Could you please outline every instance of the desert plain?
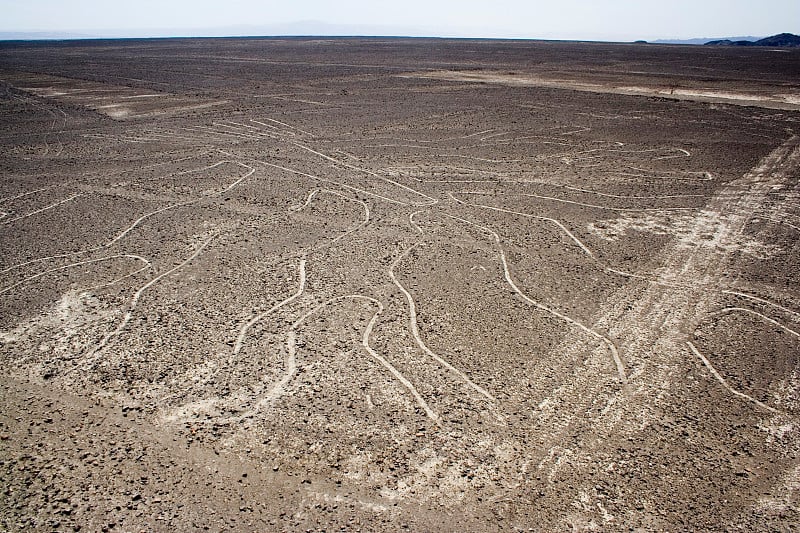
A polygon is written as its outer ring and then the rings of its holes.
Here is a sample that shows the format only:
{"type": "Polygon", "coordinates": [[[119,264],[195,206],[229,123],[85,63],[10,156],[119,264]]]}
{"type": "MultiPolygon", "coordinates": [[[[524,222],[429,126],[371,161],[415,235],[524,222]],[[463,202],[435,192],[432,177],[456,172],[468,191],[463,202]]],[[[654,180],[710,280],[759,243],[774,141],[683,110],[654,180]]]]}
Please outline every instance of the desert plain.
{"type": "Polygon", "coordinates": [[[630,44],[424,39],[252,39],[0,42],[0,529],[8,531],[671,531],[694,530],[791,531],[800,526],[800,135],[800,51],[630,44]]]}

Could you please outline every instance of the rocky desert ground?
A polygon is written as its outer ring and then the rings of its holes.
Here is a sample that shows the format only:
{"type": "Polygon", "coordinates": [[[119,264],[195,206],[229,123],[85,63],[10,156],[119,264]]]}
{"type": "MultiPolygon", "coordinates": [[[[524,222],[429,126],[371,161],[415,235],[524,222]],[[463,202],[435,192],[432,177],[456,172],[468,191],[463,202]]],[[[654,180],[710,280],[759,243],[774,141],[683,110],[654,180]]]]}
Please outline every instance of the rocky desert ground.
{"type": "Polygon", "coordinates": [[[174,39],[0,44],[0,529],[7,531],[685,531],[689,530],[792,531],[800,527],[800,232],[800,51],[765,49],[442,39],[174,39]]]}

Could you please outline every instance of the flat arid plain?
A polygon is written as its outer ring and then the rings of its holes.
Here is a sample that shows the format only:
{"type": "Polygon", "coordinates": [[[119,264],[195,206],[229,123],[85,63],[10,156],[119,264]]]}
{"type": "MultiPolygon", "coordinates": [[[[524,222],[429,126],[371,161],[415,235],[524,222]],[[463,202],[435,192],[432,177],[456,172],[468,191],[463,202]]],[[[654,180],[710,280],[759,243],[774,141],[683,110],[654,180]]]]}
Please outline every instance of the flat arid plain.
{"type": "Polygon", "coordinates": [[[800,51],[766,49],[540,42],[401,39],[179,39],[0,44],[0,530],[79,531],[336,531],[792,530],[800,524],[800,100],[800,51]]]}

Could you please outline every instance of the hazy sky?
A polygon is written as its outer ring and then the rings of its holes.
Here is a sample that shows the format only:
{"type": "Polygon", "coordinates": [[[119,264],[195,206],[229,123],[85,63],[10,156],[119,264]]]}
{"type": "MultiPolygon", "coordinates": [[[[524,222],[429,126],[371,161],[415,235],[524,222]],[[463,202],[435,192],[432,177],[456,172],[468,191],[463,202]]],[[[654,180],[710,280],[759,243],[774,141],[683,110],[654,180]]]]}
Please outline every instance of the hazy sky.
{"type": "Polygon", "coordinates": [[[204,33],[192,30],[240,25],[269,27],[311,21],[333,25],[328,31],[334,34],[341,31],[336,25],[374,27],[379,30],[405,29],[407,34],[423,35],[618,40],[732,36],[747,35],[764,36],[783,32],[800,33],[800,0],[445,0],[216,0],[135,0],[124,2],[104,0],[0,0],[0,31],[65,31],[108,34],[110,30],[122,30],[122,34],[141,35],[163,35],[167,33],[187,35],[204,33]]]}

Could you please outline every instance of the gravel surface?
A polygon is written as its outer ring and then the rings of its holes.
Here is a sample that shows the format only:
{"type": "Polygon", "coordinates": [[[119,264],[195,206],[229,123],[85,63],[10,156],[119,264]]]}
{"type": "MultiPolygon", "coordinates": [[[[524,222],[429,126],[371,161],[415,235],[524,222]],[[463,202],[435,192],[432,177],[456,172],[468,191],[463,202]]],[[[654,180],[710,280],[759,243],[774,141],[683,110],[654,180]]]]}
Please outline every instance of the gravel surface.
{"type": "Polygon", "coordinates": [[[0,44],[0,529],[6,531],[291,531],[704,530],[793,531],[800,525],[800,294],[795,275],[800,264],[799,52],[668,46],[413,39],[193,39],[0,44]]]}

